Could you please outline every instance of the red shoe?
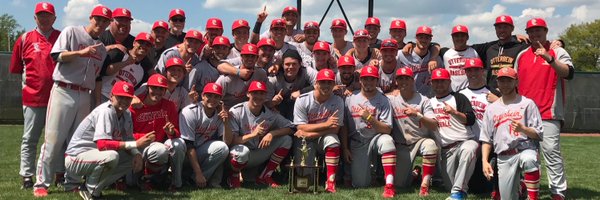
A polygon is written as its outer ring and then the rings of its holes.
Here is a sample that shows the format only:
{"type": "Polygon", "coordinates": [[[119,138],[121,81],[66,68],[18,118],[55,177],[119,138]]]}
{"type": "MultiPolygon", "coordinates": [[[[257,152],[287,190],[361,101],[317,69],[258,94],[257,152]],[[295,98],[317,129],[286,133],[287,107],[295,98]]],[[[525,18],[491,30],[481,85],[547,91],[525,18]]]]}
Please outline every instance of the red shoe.
{"type": "Polygon", "coordinates": [[[335,182],[333,181],[326,181],[326,186],[325,188],[326,192],[332,193],[336,193],[335,184],[335,182]]]}
{"type": "Polygon", "coordinates": [[[500,193],[496,190],[494,189],[491,193],[491,198],[494,200],[498,200],[502,199],[500,197],[500,193]]]}
{"type": "Polygon", "coordinates": [[[274,181],[271,177],[266,177],[264,178],[260,178],[256,180],[257,185],[258,184],[262,184],[270,186],[272,188],[276,188],[280,187],[280,185],[274,181]]]}
{"type": "Polygon", "coordinates": [[[559,194],[553,194],[551,195],[552,199],[553,200],[564,200],[565,198],[565,197],[559,194]]]}
{"type": "Polygon", "coordinates": [[[419,196],[421,197],[425,197],[429,195],[429,191],[428,193],[429,188],[427,187],[425,187],[421,186],[420,189],[419,196]]]}
{"type": "Polygon", "coordinates": [[[235,188],[239,188],[241,187],[241,183],[240,178],[239,176],[234,176],[233,174],[228,177],[227,182],[230,188],[235,189],[235,188]]]}
{"type": "Polygon", "coordinates": [[[382,193],[383,198],[393,198],[395,195],[395,189],[393,185],[391,184],[386,184],[384,188],[384,190],[383,195],[382,193]]]}
{"type": "Polygon", "coordinates": [[[48,195],[48,191],[47,188],[41,187],[39,188],[35,188],[33,193],[35,197],[45,197],[48,195]]]}

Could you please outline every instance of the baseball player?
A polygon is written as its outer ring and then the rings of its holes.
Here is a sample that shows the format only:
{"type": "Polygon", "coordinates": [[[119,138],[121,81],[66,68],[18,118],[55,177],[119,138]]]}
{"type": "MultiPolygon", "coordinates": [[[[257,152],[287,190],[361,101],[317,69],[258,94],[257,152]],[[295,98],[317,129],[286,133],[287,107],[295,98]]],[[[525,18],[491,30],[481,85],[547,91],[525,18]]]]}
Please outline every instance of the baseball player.
{"type": "MultiPolygon", "coordinates": [[[[229,108],[239,103],[243,102],[247,100],[245,96],[250,82],[254,81],[258,81],[267,82],[267,75],[264,70],[255,68],[256,61],[258,52],[257,46],[253,44],[245,44],[241,52],[242,56],[242,64],[238,68],[243,69],[248,69],[251,73],[244,76],[228,76],[222,75],[217,79],[216,84],[223,86],[223,100],[226,107],[229,108]]],[[[268,97],[273,97],[273,91],[269,91],[268,97]]]]}
{"type": "Polygon", "coordinates": [[[212,50],[212,43],[215,37],[220,36],[221,36],[224,31],[223,29],[222,20],[214,17],[212,18],[207,19],[205,31],[206,31],[203,38],[203,44],[202,44],[200,49],[201,50],[196,53],[203,59],[207,59],[211,56],[213,55],[212,50]]]}
{"type": "Polygon", "coordinates": [[[560,130],[564,115],[565,79],[569,80],[573,78],[574,68],[570,55],[562,48],[550,49],[549,47],[550,43],[546,38],[548,30],[545,20],[539,18],[535,18],[528,21],[526,31],[532,42],[532,46],[521,52],[517,57],[515,64],[518,74],[518,93],[533,100],[538,106],[540,110],[543,122],[544,130],[541,146],[548,173],[549,185],[553,199],[564,199],[567,188],[567,182],[564,170],[564,163],[560,151],[560,130]]]}
{"type": "Polygon", "coordinates": [[[534,200],[538,199],[539,195],[540,175],[538,155],[538,141],[542,139],[543,129],[543,124],[541,115],[534,101],[517,93],[516,88],[518,84],[516,71],[511,68],[501,68],[497,74],[498,87],[502,94],[501,98],[488,106],[484,114],[480,138],[483,143],[482,148],[483,172],[488,179],[492,178],[494,171],[489,162],[489,156],[492,151],[498,154],[498,172],[500,197],[503,199],[518,199],[520,175],[523,171],[529,199],[534,200]]]}
{"type": "Polygon", "coordinates": [[[269,76],[268,79],[270,84],[273,88],[272,90],[278,92],[273,97],[271,105],[279,111],[279,113],[287,119],[293,119],[294,115],[294,104],[301,94],[303,94],[312,91],[316,80],[316,74],[310,74],[307,68],[301,67],[301,58],[298,52],[294,50],[290,50],[283,54],[283,70],[279,71],[276,76],[269,76]]]}
{"type": "MultiPolygon", "coordinates": [[[[332,193],[336,192],[335,185],[336,179],[335,175],[336,173],[340,155],[340,142],[337,135],[341,126],[343,126],[344,108],[344,101],[338,96],[333,94],[333,88],[335,85],[335,73],[329,69],[321,69],[318,73],[314,91],[301,95],[294,105],[294,123],[297,127],[298,131],[295,133],[294,146],[301,146],[302,139],[307,139],[310,150],[307,164],[310,165],[314,164],[315,153],[324,154],[327,171],[326,191],[332,193]]],[[[294,151],[294,158],[300,158],[302,153],[297,147],[294,151]]],[[[297,159],[295,164],[300,164],[300,159],[297,159]]]]}
{"type": "MultiPolygon", "coordinates": [[[[167,80],[167,89],[163,97],[175,103],[176,108],[179,112],[183,108],[193,102],[192,96],[193,98],[195,93],[190,94],[190,92],[181,85],[185,75],[185,69],[183,60],[177,57],[173,57],[168,60],[166,66],[166,72],[164,73],[167,80]]],[[[147,92],[147,84],[144,84],[136,90],[136,95],[141,95],[147,92]]],[[[132,103],[132,107],[137,108],[143,106],[143,102],[138,98],[134,97],[134,99],[132,103]]]]}
{"type": "Polygon", "coordinates": [[[384,171],[385,185],[383,195],[384,198],[393,198],[395,194],[394,181],[394,176],[396,165],[396,151],[393,140],[391,136],[392,124],[392,109],[388,99],[380,92],[376,88],[379,76],[377,67],[371,66],[366,66],[361,69],[360,78],[361,90],[346,98],[345,102],[346,106],[347,128],[342,128],[342,145],[346,162],[351,163],[352,179],[352,185],[355,187],[365,187],[370,186],[371,180],[372,164],[377,155],[381,155],[381,161],[384,171]]]}
{"type": "Polygon", "coordinates": [[[87,26],[68,26],[61,32],[50,53],[53,59],[58,62],[53,74],[53,79],[55,83],[52,88],[46,116],[45,139],[38,161],[36,183],[34,187],[34,196],[39,197],[47,196],[50,184],[53,180],[53,175],[57,169],[53,168],[64,161],[61,156],[64,149],[63,145],[68,141],[76,127],[90,111],[91,96],[90,91],[95,88],[95,82],[107,53],[104,46],[97,38],[109,24],[112,16],[109,8],[102,6],[96,6],[89,17],[91,23],[87,26]]]}
{"type": "Polygon", "coordinates": [[[188,74],[184,80],[185,87],[191,89],[195,86],[196,91],[201,94],[201,90],[208,83],[215,82],[219,78],[220,74],[217,67],[222,59],[226,58],[230,51],[230,43],[228,38],[223,36],[217,36],[212,43],[210,50],[204,53],[212,53],[212,55],[204,55],[208,58],[193,66],[193,68],[188,74]]]}
{"type": "Polygon", "coordinates": [[[407,29],[405,21],[400,19],[394,19],[396,20],[392,20],[390,25],[389,32],[390,37],[395,40],[398,44],[399,49],[403,48],[407,44],[403,41],[406,36],[406,29],[407,29]]]}
{"type": "MultiPolygon", "coordinates": [[[[264,103],[268,100],[266,84],[260,81],[252,81],[249,86],[247,95],[249,100],[245,102],[237,104],[229,110],[231,118],[230,122],[233,135],[233,145],[230,149],[230,162],[233,173],[228,178],[229,187],[236,188],[240,187],[240,180],[239,173],[241,170],[248,171],[252,168],[263,165],[266,161],[266,166],[255,181],[259,184],[265,184],[271,187],[279,187],[279,184],[271,178],[272,174],[279,164],[287,155],[292,144],[290,135],[295,129],[291,121],[265,107],[264,103]]],[[[246,181],[255,177],[244,175],[246,181]]]]}
{"type": "Polygon", "coordinates": [[[285,38],[287,37],[286,35],[287,21],[284,19],[275,19],[271,22],[269,34],[270,32],[270,38],[274,40],[275,42],[275,50],[274,59],[277,60],[281,60],[282,55],[289,49],[292,49],[297,50],[295,46],[290,44],[285,38]]]}
{"type": "Polygon", "coordinates": [[[334,39],[332,46],[335,51],[334,50],[335,56],[335,58],[338,59],[342,56],[346,54],[349,50],[353,48],[353,44],[351,41],[347,41],[346,42],[345,37],[348,31],[347,30],[347,23],[345,20],[341,19],[334,19],[331,24],[330,29],[332,35],[333,41],[334,39]]]}
{"type": "Polygon", "coordinates": [[[305,41],[301,43],[297,43],[291,42],[291,44],[295,46],[298,51],[303,58],[304,66],[309,67],[315,68],[316,63],[319,58],[313,57],[318,53],[314,50],[319,50],[323,51],[326,47],[329,50],[326,50],[327,54],[319,55],[323,59],[327,59],[332,60],[329,62],[331,67],[335,67],[335,61],[334,63],[335,53],[332,47],[326,42],[319,42],[318,40],[320,35],[320,31],[319,24],[314,21],[309,21],[305,23],[304,28],[305,41]],[[331,55],[331,58],[323,57],[327,55],[331,55]],[[328,46],[324,46],[325,43],[328,46]]]}
{"type": "MultiPolygon", "coordinates": [[[[305,37],[302,30],[300,29],[295,29],[295,27],[298,22],[298,18],[299,14],[297,8],[292,6],[287,6],[289,7],[285,7],[282,13],[282,17],[281,17],[284,21],[285,25],[284,27],[285,29],[283,33],[284,39],[283,41],[288,42],[303,42],[305,38],[305,37]]],[[[273,38],[274,36],[272,32],[264,32],[260,35],[260,39],[265,38],[273,38]]]]}
{"type": "Polygon", "coordinates": [[[126,81],[138,88],[142,83],[143,77],[148,76],[146,71],[143,69],[150,69],[153,67],[141,62],[152,48],[154,40],[150,34],[141,31],[136,37],[132,49],[128,50],[124,53],[117,49],[114,49],[109,51],[100,74],[103,76],[100,83],[102,87],[100,92],[96,93],[102,96],[96,96],[96,102],[99,104],[107,101],[110,97],[110,92],[114,84],[118,81],[126,81]]]}
{"type": "Polygon", "coordinates": [[[222,96],[222,87],[214,83],[209,83],[204,86],[201,101],[195,104],[191,104],[183,109],[180,115],[180,128],[182,137],[185,141],[187,148],[186,156],[190,161],[194,175],[194,179],[196,186],[202,188],[206,186],[208,181],[211,177],[216,176],[215,172],[227,158],[229,151],[228,146],[232,144],[233,137],[230,124],[229,114],[221,102],[222,96]]]}
{"type": "Polygon", "coordinates": [[[152,48],[148,54],[148,56],[152,64],[152,66],[156,66],[161,54],[167,49],[166,43],[167,37],[169,37],[168,32],[169,30],[168,23],[163,21],[155,21],[152,27],[152,31],[151,34],[153,39],[154,37],[154,48],[152,48]]]}
{"type": "Polygon", "coordinates": [[[431,74],[429,70],[429,62],[434,61],[441,63],[439,56],[434,56],[432,51],[430,49],[431,40],[433,36],[431,27],[426,26],[419,26],[416,32],[416,42],[415,47],[412,53],[408,54],[400,53],[398,55],[398,59],[403,65],[411,68],[415,75],[415,87],[419,93],[430,98],[433,97],[433,93],[431,90],[431,79],[430,81],[431,74]]]}
{"type": "Polygon", "coordinates": [[[112,15],[113,20],[110,24],[108,30],[106,30],[100,35],[99,40],[104,43],[108,51],[112,49],[119,49],[123,52],[125,52],[129,49],[132,49],[135,37],[130,34],[132,17],[131,11],[125,8],[117,8],[113,10],[112,15]]]}
{"type": "Polygon", "coordinates": [[[79,193],[84,200],[101,198],[103,189],[133,169],[135,171],[140,171],[142,168],[142,157],[137,148],[143,148],[150,144],[155,138],[154,132],[150,132],[145,136],[135,140],[133,136],[133,127],[132,116],[128,109],[133,96],[134,90],[132,85],[124,81],[118,81],[113,87],[110,100],[96,107],[79,125],[75,131],[73,137],[69,143],[64,157],[66,170],[66,176],[65,189],[70,190],[75,190],[81,185],[79,193]],[[86,182],[82,185],[84,176],[86,182]]]}
{"type": "Polygon", "coordinates": [[[166,64],[169,59],[174,57],[178,57],[185,61],[186,74],[194,68],[192,67],[201,61],[200,57],[196,54],[203,44],[203,38],[202,34],[198,31],[194,30],[190,30],[186,33],[184,42],[177,45],[169,48],[162,53],[154,69],[159,73],[164,73],[166,64]]]}
{"type": "Polygon", "coordinates": [[[463,94],[452,92],[450,88],[451,81],[449,72],[445,69],[439,68],[432,71],[432,88],[436,97],[429,99],[434,112],[435,118],[438,123],[438,131],[435,133],[442,148],[441,154],[442,166],[446,173],[443,174],[447,187],[451,187],[451,194],[447,199],[452,200],[463,199],[467,199],[468,183],[475,167],[477,150],[479,146],[477,142],[473,140],[473,134],[466,127],[475,124],[475,116],[469,100],[463,94]]]}
{"type": "Polygon", "coordinates": [[[344,98],[351,95],[355,91],[360,90],[361,86],[359,82],[359,74],[355,70],[355,60],[352,56],[348,56],[344,55],[339,58],[337,66],[338,66],[338,72],[336,75],[336,85],[334,88],[334,92],[335,94],[344,98]]]}
{"type": "Polygon", "coordinates": [[[232,24],[232,34],[234,41],[232,44],[231,52],[230,53],[227,57],[227,59],[237,58],[241,56],[240,52],[243,46],[243,45],[247,44],[250,36],[249,35],[250,29],[248,21],[247,21],[243,19],[237,19],[239,20],[235,20],[232,24]]]}
{"type": "Polygon", "coordinates": [[[380,31],[381,25],[379,18],[375,17],[370,17],[366,19],[365,26],[364,25],[365,30],[367,30],[370,36],[369,41],[369,47],[372,48],[379,49],[381,45],[382,40],[378,39],[378,35],[380,31]]]}
{"type": "MultiPolygon", "coordinates": [[[[431,131],[437,130],[437,122],[434,118],[433,110],[428,98],[415,91],[414,84],[414,75],[411,69],[406,66],[397,70],[395,80],[397,87],[396,94],[387,94],[394,113],[394,126],[392,134],[396,145],[397,159],[396,177],[394,184],[401,187],[408,187],[414,178],[411,175],[411,170],[414,162],[417,155],[421,155],[423,172],[419,195],[423,197],[429,195],[429,188],[435,169],[439,148],[432,136],[431,131]]],[[[386,44],[385,40],[382,44],[386,44]]]]}
{"type": "Polygon", "coordinates": [[[398,52],[398,43],[393,39],[386,39],[380,44],[381,60],[377,61],[379,69],[380,76],[378,86],[383,93],[387,93],[392,92],[396,88],[395,81],[396,71],[401,67],[401,63],[396,59],[398,52]]]}
{"type": "Polygon", "coordinates": [[[37,145],[43,129],[45,121],[45,116],[48,104],[52,82],[52,73],[56,64],[50,55],[50,50],[61,32],[52,28],[56,18],[54,7],[51,3],[45,2],[40,2],[35,5],[34,18],[36,25],[36,29],[25,33],[16,40],[13,49],[9,71],[14,74],[20,74],[23,76],[22,81],[22,98],[24,122],[24,129],[21,146],[20,174],[22,178],[22,189],[29,189],[33,187],[33,177],[36,168],[34,164],[37,150],[37,145]]]}
{"type": "Polygon", "coordinates": [[[364,66],[370,64],[372,60],[377,60],[381,59],[381,54],[378,48],[374,48],[370,47],[371,35],[367,30],[362,29],[355,31],[353,38],[354,38],[353,43],[354,48],[353,48],[346,53],[346,55],[351,56],[355,59],[355,66],[357,71],[361,69],[364,66]]]}
{"type": "MultiPolygon", "coordinates": [[[[170,191],[174,191],[182,187],[181,173],[186,149],[185,142],[180,137],[178,111],[176,105],[170,100],[163,98],[168,88],[168,82],[167,78],[159,74],[155,74],[149,77],[146,87],[147,92],[136,97],[144,103],[140,108],[129,107],[133,122],[133,134],[134,138],[138,139],[145,136],[148,132],[153,132],[155,136],[155,140],[147,147],[142,150],[145,168],[142,178],[143,183],[142,189],[146,191],[152,190],[153,186],[151,179],[153,175],[158,175],[166,172],[167,164],[170,164],[172,174],[172,182],[169,188],[170,191]]],[[[135,180],[137,183],[137,177],[134,176],[135,180]]]]}
{"type": "Polygon", "coordinates": [[[468,31],[468,27],[463,25],[457,25],[453,27],[451,36],[453,41],[454,47],[446,50],[442,48],[441,52],[444,62],[444,67],[450,72],[451,78],[451,85],[452,91],[457,92],[467,87],[468,84],[467,77],[463,68],[467,59],[472,58],[478,58],[477,52],[471,47],[467,45],[467,41],[469,38],[468,31]]]}
{"type": "Polygon", "coordinates": [[[186,16],[184,10],[180,9],[172,9],[169,14],[169,37],[167,38],[166,45],[165,43],[166,48],[170,48],[178,44],[183,43],[184,40],[187,33],[183,31],[185,27],[186,16]]]}
{"type": "MultiPolygon", "coordinates": [[[[259,41],[257,45],[258,49],[258,58],[256,61],[256,65],[258,69],[266,70],[272,68],[274,60],[275,46],[275,40],[268,38],[264,38],[259,41]]],[[[223,61],[217,66],[217,70],[223,75],[236,76],[246,76],[252,73],[250,70],[238,67],[242,64],[241,56],[235,58],[227,59],[223,61]]],[[[276,71],[274,67],[270,75],[274,75],[276,71]]]]}

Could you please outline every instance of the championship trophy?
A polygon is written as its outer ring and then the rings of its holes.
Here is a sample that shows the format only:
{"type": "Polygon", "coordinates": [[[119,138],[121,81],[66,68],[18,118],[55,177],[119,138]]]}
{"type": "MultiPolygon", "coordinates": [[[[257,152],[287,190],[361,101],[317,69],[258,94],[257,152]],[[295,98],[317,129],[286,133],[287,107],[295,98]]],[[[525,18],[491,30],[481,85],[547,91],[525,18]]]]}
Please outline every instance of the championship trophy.
{"type": "Polygon", "coordinates": [[[301,148],[299,149],[301,152],[300,165],[296,165],[293,156],[291,162],[288,166],[290,168],[289,172],[288,191],[290,193],[309,193],[311,192],[315,194],[318,193],[319,184],[318,186],[319,171],[318,160],[315,155],[314,165],[310,166],[306,166],[306,160],[310,149],[307,144],[306,139],[303,136],[301,148]]]}

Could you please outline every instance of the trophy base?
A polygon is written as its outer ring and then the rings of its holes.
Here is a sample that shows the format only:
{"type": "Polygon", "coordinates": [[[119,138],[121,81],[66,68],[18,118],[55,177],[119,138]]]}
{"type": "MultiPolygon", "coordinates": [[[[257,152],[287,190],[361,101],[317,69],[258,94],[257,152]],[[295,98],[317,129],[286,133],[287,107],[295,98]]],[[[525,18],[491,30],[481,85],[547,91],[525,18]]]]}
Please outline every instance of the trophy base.
{"type": "Polygon", "coordinates": [[[319,194],[319,183],[318,185],[320,166],[309,166],[291,165],[287,165],[290,169],[289,174],[288,188],[288,192],[292,194],[297,193],[308,193],[319,194]],[[307,171],[309,175],[303,175],[301,174],[307,171]]]}

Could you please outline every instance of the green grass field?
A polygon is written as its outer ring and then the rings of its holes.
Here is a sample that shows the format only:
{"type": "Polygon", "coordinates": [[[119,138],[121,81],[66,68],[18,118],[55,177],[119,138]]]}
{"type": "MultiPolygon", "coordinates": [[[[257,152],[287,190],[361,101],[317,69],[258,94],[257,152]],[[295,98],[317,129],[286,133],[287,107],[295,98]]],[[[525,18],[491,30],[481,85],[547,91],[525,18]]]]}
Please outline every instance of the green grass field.
{"type": "MultiPolygon", "coordinates": [[[[210,199],[214,200],[229,199],[284,199],[288,200],[295,199],[381,199],[382,187],[377,187],[361,189],[344,188],[339,185],[337,194],[321,193],[317,195],[309,194],[288,194],[286,187],[276,189],[258,188],[244,188],[235,190],[221,189],[205,189],[197,190],[187,187],[183,191],[173,194],[163,191],[159,191],[147,193],[142,193],[137,190],[132,189],[125,192],[120,192],[113,190],[105,190],[104,195],[110,199],[142,199],[146,200],[157,199],[210,199]]],[[[566,160],[569,189],[568,198],[573,199],[600,199],[600,172],[598,168],[598,161],[600,137],[562,137],[562,146],[563,156],[566,160]]],[[[32,190],[20,190],[19,161],[19,155],[22,130],[22,126],[0,126],[0,134],[2,138],[0,145],[1,149],[0,154],[0,199],[7,200],[33,199],[32,190]]],[[[47,199],[57,199],[64,200],[81,198],[76,194],[62,192],[53,187],[47,199]]],[[[398,189],[396,199],[420,199],[417,194],[419,188],[398,189]]],[[[430,196],[426,199],[444,199],[449,195],[441,188],[433,188],[430,196]]],[[[550,199],[546,176],[542,174],[541,199],[550,199]]],[[[469,199],[489,199],[488,194],[484,195],[469,195],[469,199]]]]}

